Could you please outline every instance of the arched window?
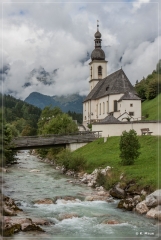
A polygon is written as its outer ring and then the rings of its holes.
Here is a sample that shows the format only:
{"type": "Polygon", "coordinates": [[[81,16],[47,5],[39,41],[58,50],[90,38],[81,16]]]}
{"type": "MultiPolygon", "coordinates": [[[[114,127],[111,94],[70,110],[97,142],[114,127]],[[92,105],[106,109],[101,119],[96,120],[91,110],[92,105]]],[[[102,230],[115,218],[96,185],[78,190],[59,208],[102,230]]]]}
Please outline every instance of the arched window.
{"type": "Polygon", "coordinates": [[[91,74],[90,75],[92,80],[92,67],[89,69],[91,70],[91,74]]]}
{"type": "Polygon", "coordinates": [[[100,65],[98,68],[98,78],[102,78],[102,67],[100,65]]]}

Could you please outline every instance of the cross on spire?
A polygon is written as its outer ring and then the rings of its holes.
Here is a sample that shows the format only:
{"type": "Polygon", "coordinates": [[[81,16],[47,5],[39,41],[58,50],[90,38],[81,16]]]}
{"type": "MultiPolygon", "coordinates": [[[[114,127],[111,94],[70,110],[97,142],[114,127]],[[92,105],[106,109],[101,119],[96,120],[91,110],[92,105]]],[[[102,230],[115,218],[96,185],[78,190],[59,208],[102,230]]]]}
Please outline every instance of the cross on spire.
{"type": "Polygon", "coordinates": [[[97,20],[97,31],[99,31],[99,20],[97,20]]]}

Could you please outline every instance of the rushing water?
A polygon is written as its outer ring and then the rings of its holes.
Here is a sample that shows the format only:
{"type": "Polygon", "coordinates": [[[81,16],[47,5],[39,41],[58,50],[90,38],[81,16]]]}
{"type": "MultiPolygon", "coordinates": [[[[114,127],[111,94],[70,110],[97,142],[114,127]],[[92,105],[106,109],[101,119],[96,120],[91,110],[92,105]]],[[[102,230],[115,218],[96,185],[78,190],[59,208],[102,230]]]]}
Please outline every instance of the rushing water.
{"type": "Polygon", "coordinates": [[[17,240],[42,240],[51,240],[70,239],[74,240],[85,239],[100,239],[105,240],[109,239],[113,240],[118,239],[135,239],[139,240],[144,239],[159,239],[159,225],[155,220],[146,218],[137,214],[117,209],[117,205],[118,201],[116,201],[109,203],[102,201],[92,201],[94,202],[84,201],[83,194],[89,195],[93,190],[89,187],[74,184],[69,182],[71,179],[61,174],[50,165],[40,161],[36,156],[28,156],[26,151],[18,154],[19,163],[9,168],[9,172],[4,175],[5,182],[3,188],[4,194],[16,200],[16,202],[23,210],[26,217],[46,219],[52,223],[48,226],[42,226],[46,233],[36,232],[20,232],[9,238],[4,239],[17,240]],[[70,201],[66,202],[62,200],[58,200],[56,204],[35,204],[34,201],[39,199],[50,198],[52,199],[56,196],[68,196],[75,196],[78,201],[74,202],[70,201]],[[75,213],[79,216],[69,219],[59,220],[59,214],[75,213]],[[120,224],[113,225],[101,223],[105,220],[116,220],[120,222],[120,224]],[[39,169],[41,172],[30,172],[31,169],[39,169]]]}

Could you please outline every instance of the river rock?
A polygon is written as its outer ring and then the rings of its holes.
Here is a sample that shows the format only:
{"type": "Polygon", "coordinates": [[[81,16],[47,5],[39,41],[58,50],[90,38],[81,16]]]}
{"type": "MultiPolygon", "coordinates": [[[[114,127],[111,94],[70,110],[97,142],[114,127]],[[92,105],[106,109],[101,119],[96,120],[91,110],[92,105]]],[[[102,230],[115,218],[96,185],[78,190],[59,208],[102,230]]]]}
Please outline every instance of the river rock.
{"type": "Polygon", "coordinates": [[[121,223],[116,220],[105,220],[101,223],[104,224],[112,224],[112,225],[116,224],[120,224],[121,223]]]}
{"type": "Polygon", "coordinates": [[[159,220],[160,222],[161,220],[161,211],[160,211],[156,213],[154,217],[154,218],[159,220]]]}
{"type": "Polygon", "coordinates": [[[16,216],[17,214],[17,212],[22,211],[15,203],[14,200],[8,197],[3,195],[2,197],[3,201],[3,215],[6,216],[16,216]]]}
{"type": "Polygon", "coordinates": [[[51,199],[45,198],[47,199],[37,200],[36,199],[35,204],[53,204],[54,203],[52,199],[51,199]]]}
{"type": "Polygon", "coordinates": [[[0,166],[0,172],[5,172],[5,173],[9,171],[5,168],[1,168],[0,166]]]}
{"type": "Polygon", "coordinates": [[[112,197],[116,198],[121,199],[125,198],[125,191],[122,189],[116,186],[112,188],[112,190],[111,188],[109,192],[112,197]]]}
{"type": "Polygon", "coordinates": [[[87,178],[83,177],[85,178],[81,179],[81,182],[87,184],[88,182],[87,178]]]}
{"type": "Polygon", "coordinates": [[[28,172],[40,172],[40,170],[38,169],[33,169],[28,172]]]}
{"type": "Polygon", "coordinates": [[[106,194],[108,195],[102,196],[96,195],[86,196],[85,201],[107,201],[108,203],[108,196],[110,195],[106,194]]]}
{"type": "Polygon", "coordinates": [[[58,216],[59,220],[69,219],[78,217],[78,214],[76,213],[63,213],[59,214],[59,218],[58,216]]]}
{"type": "Polygon", "coordinates": [[[6,216],[16,216],[17,215],[14,210],[12,210],[6,207],[8,206],[4,205],[3,208],[3,215],[6,216]]]}
{"type": "Polygon", "coordinates": [[[40,227],[37,225],[33,223],[32,224],[32,220],[31,222],[25,222],[21,224],[21,230],[24,231],[39,231],[44,232],[44,230],[40,227]]]}
{"type": "MultiPolygon", "coordinates": [[[[37,225],[50,225],[50,222],[47,220],[36,218],[32,218],[32,222],[37,225]]],[[[53,224],[53,223],[52,222],[52,224],[53,224]]]]}
{"type": "Polygon", "coordinates": [[[158,212],[158,209],[156,208],[152,208],[147,212],[146,216],[150,218],[155,218],[155,216],[158,212]]]}
{"type": "Polygon", "coordinates": [[[158,204],[157,200],[154,196],[154,195],[151,194],[147,196],[145,200],[145,204],[149,207],[156,207],[158,204]]]}
{"type": "Polygon", "coordinates": [[[158,190],[157,190],[150,194],[150,195],[155,196],[153,197],[157,200],[157,204],[160,205],[161,205],[161,189],[160,189],[158,190]]]}
{"type": "Polygon", "coordinates": [[[146,196],[147,194],[147,193],[144,189],[141,191],[141,195],[146,196]]]}
{"type": "Polygon", "coordinates": [[[9,236],[19,231],[43,231],[44,233],[44,230],[38,226],[36,224],[32,222],[32,219],[28,218],[18,218],[12,217],[14,218],[9,217],[11,218],[5,218],[4,231],[3,231],[5,235],[3,236],[9,236]]]}
{"type": "Polygon", "coordinates": [[[93,201],[94,197],[92,196],[86,196],[85,201],[93,201]]]}
{"type": "Polygon", "coordinates": [[[110,195],[106,192],[104,191],[101,191],[97,192],[97,195],[102,196],[108,196],[110,195]]]}
{"type": "Polygon", "coordinates": [[[19,224],[5,223],[3,226],[2,233],[3,231],[3,236],[6,237],[12,236],[13,234],[19,232],[21,229],[21,225],[19,224]]]}
{"type": "Polygon", "coordinates": [[[126,198],[128,199],[123,199],[119,202],[118,207],[119,208],[123,208],[129,211],[132,211],[135,205],[135,203],[134,203],[132,198],[126,198]]]}
{"type": "Polygon", "coordinates": [[[104,191],[104,190],[103,186],[99,186],[101,187],[96,187],[96,190],[99,191],[104,191]]]}
{"type": "Polygon", "coordinates": [[[135,208],[136,212],[137,212],[141,214],[147,213],[149,210],[150,209],[146,206],[145,201],[145,200],[141,202],[136,205],[136,210],[135,208]]]}

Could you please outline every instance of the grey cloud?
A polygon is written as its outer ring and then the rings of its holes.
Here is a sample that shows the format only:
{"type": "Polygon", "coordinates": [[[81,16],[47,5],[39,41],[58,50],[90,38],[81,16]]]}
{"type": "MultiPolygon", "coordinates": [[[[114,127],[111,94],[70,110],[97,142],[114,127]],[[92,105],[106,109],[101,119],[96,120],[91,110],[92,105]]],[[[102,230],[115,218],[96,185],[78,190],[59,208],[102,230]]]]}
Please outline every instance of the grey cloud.
{"type": "Polygon", "coordinates": [[[137,5],[140,7],[133,6],[133,3],[122,2],[118,3],[66,3],[65,1],[61,3],[16,3],[5,4],[3,24],[3,52],[4,60],[3,65],[10,64],[10,70],[5,81],[4,91],[13,91],[16,97],[24,98],[34,91],[49,95],[54,95],[69,94],[77,92],[81,94],[88,93],[89,59],[87,52],[91,53],[94,48],[94,34],[96,31],[96,20],[99,19],[100,29],[102,36],[102,47],[105,52],[108,63],[108,75],[122,66],[130,80],[134,83],[154,70],[158,60],[157,52],[160,48],[157,30],[158,24],[157,5],[150,3],[137,5]],[[34,69],[39,69],[41,65],[47,72],[52,73],[54,69],[58,69],[56,76],[51,75],[51,86],[45,85],[37,79],[36,75],[30,79],[30,85],[24,89],[24,84],[29,73],[34,69]]]}

